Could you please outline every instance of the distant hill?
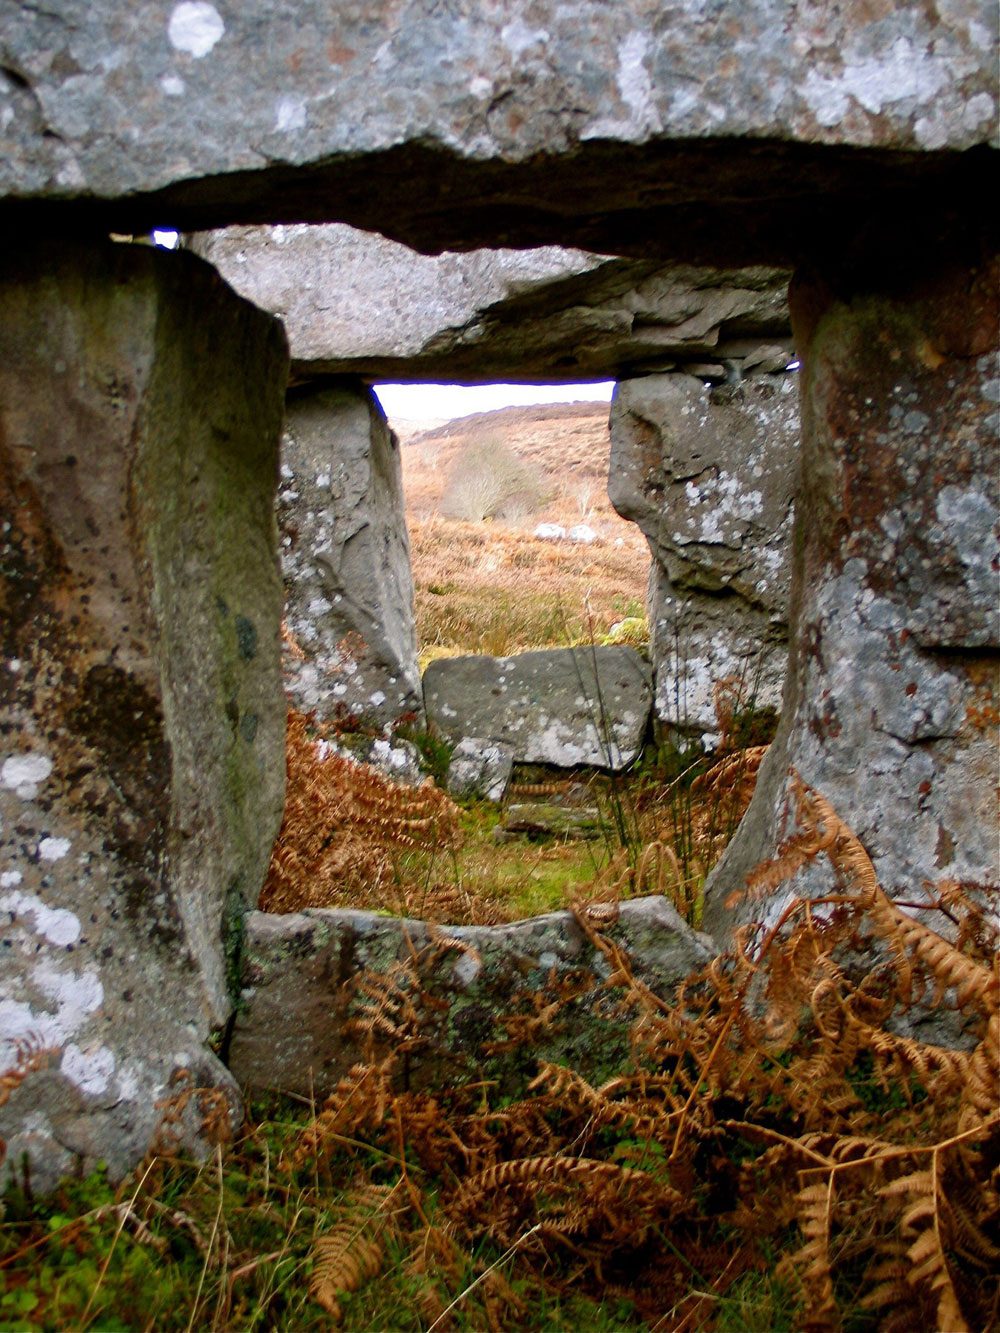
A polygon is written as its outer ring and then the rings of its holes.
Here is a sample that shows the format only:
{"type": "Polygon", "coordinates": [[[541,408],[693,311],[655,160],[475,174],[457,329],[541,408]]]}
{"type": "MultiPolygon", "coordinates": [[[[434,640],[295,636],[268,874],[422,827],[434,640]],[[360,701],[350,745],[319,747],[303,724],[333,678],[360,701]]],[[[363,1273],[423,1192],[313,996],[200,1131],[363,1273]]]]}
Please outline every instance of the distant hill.
{"type": "Polygon", "coordinates": [[[610,449],[607,403],[575,403],[509,407],[459,418],[409,435],[399,429],[408,519],[426,519],[438,513],[448,474],[455,459],[466,444],[495,434],[519,456],[531,462],[542,474],[554,499],[521,524],[533,526],[541,520],[569,525],[584,522],[600,528],[603,536],[643,542],[636,528],[616,515],[607,499],[607,478],[610,449]]]}

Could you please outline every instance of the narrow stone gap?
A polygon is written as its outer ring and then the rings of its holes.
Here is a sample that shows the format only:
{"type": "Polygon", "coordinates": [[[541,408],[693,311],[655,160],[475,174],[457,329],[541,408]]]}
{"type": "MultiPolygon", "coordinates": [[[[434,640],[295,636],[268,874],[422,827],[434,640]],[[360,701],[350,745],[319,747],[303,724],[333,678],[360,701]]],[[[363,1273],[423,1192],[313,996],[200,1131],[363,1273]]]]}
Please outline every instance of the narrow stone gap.
{"type": "MultiPolygon", "coordinates": [[[[281,316],[291,342],[291,379],[283,438],[277,521],[287,601],[282,650],[285,688],[293,708],[334,730],[326,742],[413,784],[434,764],[438,786],[470,797],[482,788],[502,793],[516,763],[529,786],[571,785],[582,792],[586,813],[558,811],[556,821],[590,820],[587,837],[606,833],[581,772],[626,771],[655,734],[712,749],[736,701],[774,716],[780,696],[787,634],[787,553],[798,420],[783,270],[717,270],[550,248],[423,256],[385,238],[336,225],[230,229],[186,238],[241,294],[281,316]],[[582,432],[554,480],[534,437],[552,417],[510,408],[503,419],[453,413],[419,434],[390,428],[373,385],[555,381],[565,390],[574,375],[617,382],[610,417],[578,405],[564,430],[582,432]],[[419,540],[416,600],[402,484],[405,459],[410,489],[409,518],[419,540]],[[558,595],[571,551],[578,566],[571,598],[558,595]],[[455,748],[457,772],[446,774],[443,742],[455,748]],[[465,554],[466,587],[448,567],[465,554]]],[[[497,837],[519,838],[550,812],[531,802],[497,837]]],[[[524,916],[566,900],[552,894],[519,902],[524,916]]],[[[261,908],[291,905],[268,880],[261,908]]]]}
{"type": "MultiPolygon", "coordinates": [[[[488,901],[462,888],[468,876],[507,879],[506,861],[521,865],[515,916],[566,905],[560,885],[571,874],[588,882],[608,857],[567,841],[601,837],[591,789],[602,768],[622,769],[636,759],[647,737],[651,700],[646,601],[650,555],[645,536],[613,510],[607,492],[610,449],[607,391],[582,402],[523,405],[479,413],[466,411],[484,397],[538,397],[539,389],[476,385],[448,416],[383,420],[376,391],[343,382],[312,394],[303,387],[291,393],[285,431],[278,517],[287,596],[283,654],[286,685],[292,705],[328,727],[322,754],[338,748],[413,786],[431,770],[440,788],[460,797],[486,796],[498,809],[510,785],[559,787],[558,797],[525,802],[512,791],[499,825],[490,806],[486,824],[466,818],[465,842],[486,836],[491,854],[452,862],[452,912],[458,920],[511,914],[503,901],[488,901]],[[516,834],[555,838],[552,854],[516,834]],[[498,848],[500,840],[522,843],[521,855],[498,848]],[[445,747],[454,758],[445,772],[445,747]]],[[[413,900],[397,891],[361,901],[415,915],[413,900]]],[[[305,738],[296,736],[289,781],[310,781],[296,763],[308,761],[305,738]]],[[[271,911],[290,907],[288,895],[268,882],[261,906],[271,911]]],[[[585,397],[588,386],[559,385],[542,397],[585,397]]],[[[438,882],[431,907],[448,913],[438,882]]],[[[389,388],[387,400],[406,403],[406,392],[389,388]]]]}

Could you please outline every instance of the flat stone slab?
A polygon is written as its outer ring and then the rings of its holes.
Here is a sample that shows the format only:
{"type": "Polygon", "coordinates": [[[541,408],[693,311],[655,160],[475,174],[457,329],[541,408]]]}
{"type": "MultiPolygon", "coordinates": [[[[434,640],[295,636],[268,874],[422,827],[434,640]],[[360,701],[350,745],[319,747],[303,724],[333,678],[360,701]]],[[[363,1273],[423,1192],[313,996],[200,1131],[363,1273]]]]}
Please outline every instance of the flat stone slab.
{"type": "MultiPolygon", "coordinates": [[[[956,0],[945,9],[921,4],[790,7],[779,0],[746,0],[738,9],[683,0],[668,11],[646,0],[539,0],[487,6],[472,0],[374,0],[361,6],[321,0],[147,3],[118,0],[59,0],[59,4],[6,3],[0,10],[0,123],[4,128],[0,192],[16,205],[64,201],[107,231],[175,224],[185,230],[252,221],[349,221],[431,249],[569,242],[605,254],[621,243],[789,252],[813,226],[855,221],[859,198],[921,184],[933,205],[947,185],[970,198],[990,169],[987,163],[961,160],[961,150],[996,142],[996,8],[984,0],[956,0]],[[586,218],[585,234],[568,239],[566,218],[586,218]]],[[[921,221],[904,196],[895,215],[921,221]]]]}
{"type": "Polygon", "coordinates": [[[600,813],[596,807],[575,807],[543,802],[511,804],[506,810],[503,822],[504,831],[511,833],[540,834],[567,839],[593,839],[600,836],[600,813]]]}
{"type": "MultiPolygon", "coordinates": [[[[585,1076],[627,1057],[628,1034],[617,1007],[621,992],[603,988],[611,967],[570,911],[496,927],[445,927],[358,911],[319,909],[288,915],[252,914],[248,917],[241,1006],[230,1045],[230,1069],[240,1084],[253,1090],[275,1089],[323,1098],[364,1054],[364,1036],[351,1022],[364,1017],[365,999],[356,986],[364,971],[389,976],[414,1000],[421,1016],[420,1040],[406,1055],[409,1087],[439,1084],[478,1073],[514,1090],[539,1059],[566,1063],[585,1076]],[[579,992],[529,1049],[505,1039],[504,1017],[533,1009],[528,996],[558,988],[571,981],[579,992]]],[[[664,897],[628,900],[600,931],[629,954],[636,977],[663,995],[714,955],[713,941],[688,927],[664,897]]]]}
{"type": "MultiPolygon", "coordinates": [[[[553,382],[615,377],[649,366],[661,370],[710,358],[756,369],[769,349],[783,368],[792,357],[787,310],[788,272],[755,266],[721,273],[710,267],[611,258],[553,246],[527,250],[492,249],[427,256],[378,235],[341,224],[231,228],[189,236],[188,246],[213,264],[238,293],[281,318],[289,337],[295,379],[348,374],[371,380],[539,379],[553,382]]],[[[562,535],[583,543],[594,539],[593,530],[578,524],[562,535]]]]}
{"type": "Polygon", "coordinates": [[[426,668],[423,679],[427,720],[448,738],[459,741],[468,736],[484,737],[511,745],[516,762],[549,764],[562,767],[591,766],[617,771],[630,765],[641,751],[652,703],[651,668],[630,646],[583,647],[538,651],[506,657],[468,656],[436,660],[426,668]]]}

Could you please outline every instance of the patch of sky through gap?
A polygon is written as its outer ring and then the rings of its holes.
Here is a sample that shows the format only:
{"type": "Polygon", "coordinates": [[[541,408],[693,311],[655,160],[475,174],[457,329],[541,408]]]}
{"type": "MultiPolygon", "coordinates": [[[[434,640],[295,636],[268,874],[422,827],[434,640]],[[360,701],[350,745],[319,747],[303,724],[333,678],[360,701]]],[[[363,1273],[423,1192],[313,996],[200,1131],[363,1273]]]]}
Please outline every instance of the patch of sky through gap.
{"type": "Polygon", "coordinates": [[[484,385],[466,385],[433,383],[411,384],[376,384],[373,389],[389,419],[413,420],[452,419],[511,406],[529,406],[539,404],[588,402],[609,403],[615,386],[613,380],[596,383],[557,384],[522,384],[500,383],[484,385]]]}

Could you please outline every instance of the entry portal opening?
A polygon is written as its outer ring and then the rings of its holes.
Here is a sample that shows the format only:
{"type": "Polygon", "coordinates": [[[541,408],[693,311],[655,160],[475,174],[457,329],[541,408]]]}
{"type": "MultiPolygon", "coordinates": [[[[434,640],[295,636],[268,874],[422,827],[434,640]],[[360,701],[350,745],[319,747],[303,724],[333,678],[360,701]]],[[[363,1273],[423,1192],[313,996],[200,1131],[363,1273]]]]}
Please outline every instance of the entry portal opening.
{"type": "MultiPolygon", "coordinates": [[[[674,751],[665,760],[649,742],[652,700],[647,601],[650,547],[639,527],[616,513],[608,496],[611,382],[601,385],[375,385],[396,439],[415,593],[415,619],[427,717],[399,721],[381,733],[333,724],[318,734],[299,713],[289,729],[286,820],[260,906],[274,914],[310,907],[347,907],[454,925],[491,925],[530,918],[580,902],[664,893],[694,922],[707,853],[717,855],[748,801],[751,784],[730,781],[719,802],[690,802],[690,778],[674,781],[690,757],[674,751]],[[553,748],[540,755],[499,739],[494,696],[503,720],[525,717],[553,748]],[[436,712],[431,706],[431,676],[441,681],[436,712]],[[471,721],[485,698],[491,721],[471,721]]],[[[295,474],[285,482],[296,493],[302,480],[295,474]]]]}
{"type": "Polygon", "coordinates": [[[614,384],[375,385],[375,391],[400,442],[405,503],[415,594],[415,619],[421,670],[436,659],[467,654],[503,657],[536,649],[562,649],[583,643],[601,644],[624,637],[639,646],[648,641],[646,599],[650,560],[648,544],[636,525],[618,516],[607,495],[610,448],[608,409],[614,384]]]}

